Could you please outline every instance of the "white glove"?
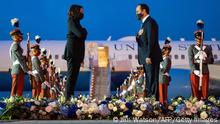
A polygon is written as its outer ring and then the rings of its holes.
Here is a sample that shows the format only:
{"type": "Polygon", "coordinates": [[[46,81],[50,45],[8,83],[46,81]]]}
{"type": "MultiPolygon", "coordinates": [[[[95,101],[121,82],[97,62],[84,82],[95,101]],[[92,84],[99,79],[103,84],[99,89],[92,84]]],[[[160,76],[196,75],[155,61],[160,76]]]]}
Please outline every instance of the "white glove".
{"type": "Polygon", "coordinates": [[[204,59],[208,56],[207,55],[205,52],[201,51],[199,53],[199,59],[202,60],[206,60],[204,59]]]}
{"type": "Polygon", "coordinates": [[[163,67],[161,63],[160,66],[161,70],[163,67]]]}
{"type": "Polygon", "coordinates": [[[30,75],[34,75],[33,76],[35,75],[31,72],[33,71],[31,71],[26,72],[30,75]]]}
{"type": "Polygon", "coordinates": [[[199,76],[200,72],[199,70],[194,70],[194,74],[198,76],[199,76]]]}

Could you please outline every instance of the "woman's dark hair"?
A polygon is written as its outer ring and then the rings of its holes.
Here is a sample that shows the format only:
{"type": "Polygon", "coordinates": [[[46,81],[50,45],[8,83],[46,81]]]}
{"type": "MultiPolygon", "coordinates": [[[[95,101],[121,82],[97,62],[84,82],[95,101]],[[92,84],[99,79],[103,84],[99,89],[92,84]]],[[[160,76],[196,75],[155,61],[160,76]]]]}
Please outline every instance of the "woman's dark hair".
{"type": "Polygon", "coordinates": [[[71,20],[80,20],[81,15],[80,11],[81,7],[82,9],[83,7],[79,5],[74,4],[72,5],[71,6],[68,12],[68,19],[71,20]]]}
{"type": "Polygon", "coordinates": [[[142,11],[143,9],[146,10],[146,11],[148,15],[150,11],[148,5],[146,4],[137,4],[141,7],[142,11]]]}

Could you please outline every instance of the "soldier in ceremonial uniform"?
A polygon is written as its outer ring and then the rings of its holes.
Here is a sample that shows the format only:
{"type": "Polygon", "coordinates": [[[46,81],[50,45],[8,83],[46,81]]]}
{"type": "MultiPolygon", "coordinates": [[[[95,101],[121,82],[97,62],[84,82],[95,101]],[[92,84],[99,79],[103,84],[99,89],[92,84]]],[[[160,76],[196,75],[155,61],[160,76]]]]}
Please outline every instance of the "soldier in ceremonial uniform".
{"type": "Polygon", "coordinates": [[[197,30],[199,31],[194,32],[195,40],[196,40],[196,44],[191,45],[188,50],[189,63],[191,71],[190,76],[191,83],[192,89],[192,96],[197,98],[200,99],[206,99],[208,98],[209,80],[209,73],[208,64],[212,64],[214,61],[213,57],[212,50],[211,46],[207,45],[203,45],[202,50],[201,52],[200,49],[201,49],[200,46],[201,44],[203,39],[202,34],[203,32],[201,30],[197,30]],[[200,65],[200,59],[204,60],[203,61],[202,70],[202,82],[201,91],[199,91],[199,83],[200,65]]]}
{"type": "Polygon", "coordinates": [[[42,83],[45,83],[45,79],[43,70],[41,66],[41,63],[38,57],[41,53],[39,46],[40,45],[35,44],[31,46],[32,58],[32,73],[33,73],[35,78],[34,78],[32,90],[32,97],[37,99],[40,98],[44,97],[45,95],[43,92],[41,95],[40,97],[41,90],[41,88],[44,84],[42,83]]]}
{"type": "Polygon", "coordinates": [[[10,58],[12,62],[12,68],[11,72],[12,78],[11,97],[12,98],[14,98],[16,96],[22,96],[23,92],[24,84],[24,73],[32,74],[31,71],[28,71],[28,67],[26,63],[25,57],[21,54],[23,54],[23,50],[20,45],[21,41],[22,43],[23,37],[21,31],[17,28],[10,32],[10,34],[13,40],[13,43],[11,44],[10,51],[10,58]]]}
{"type": "Polygon", "coordinates": [[[46,55],[41,55],[40,59],[41,65],[45,80],[46,82],[47,80],[48,84],[42,84],[42,92],[40,92],[44,95],[42,96],[49,98],[50,96],[50,95],[49,91],[51,86],[50,87],[49,80],[49,74],[48,70],[49,66],[48,60],[46,55]]]}
{"type": "Polygon", "coordinates": [[[171,76],[170,78],[169,72],[171,68],[171,61],[170,54],[172,47],[168,44],[172,41],[170,40],[172,39],[168,38],[165,40],[165,44],[163,48],[162,47],[162,52],[163,60],[164,61],[160,62],[159,79],[159,99],[160,103],[166,106],[167,105],[168,91],[168,87],[170,80],[171,82],[171,76]]]}

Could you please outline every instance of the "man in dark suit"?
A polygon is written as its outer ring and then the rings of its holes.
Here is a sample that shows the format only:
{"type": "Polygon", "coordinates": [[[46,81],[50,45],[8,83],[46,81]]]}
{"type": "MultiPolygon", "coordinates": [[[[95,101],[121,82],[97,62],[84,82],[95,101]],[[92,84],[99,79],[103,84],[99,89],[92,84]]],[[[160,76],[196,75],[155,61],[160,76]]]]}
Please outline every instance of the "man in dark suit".
{"type": "Polygon", "coordinates": [[[146,93],[147,97],[155,96],[158,101],[158,92],[159,64],[162,60],[162,55],[158,40],[158,27],[157,23],[154,19],[150,17],[149,12],[149,7],[145,4],[139,4],[136,9],[136,12],[138,19],[142,21],[142,25],[136,37],[136,40],[138,44],[138,61],[140,65],[143,65],[146,77],[146,93]]]}
{"type": "Polygon", "coordinates": [[[78,5],[72,5],[69,10],[68,15],[68,25],[67,42],[66,44],[63,58],[67,61],[67,70],[68,68],[67,77],[67,83],[65,89],[66,89],[65,93],[65,97],[67,101],[70,100],[71,95],[74,95],[74,90],[77,80],[80,69],[80,65],[83,65],[84,56],[85,52],[85,40],[87,36],[87,30],[81,26],[80,21],[83,17],[83,10],[82,6],[78,5]]]}

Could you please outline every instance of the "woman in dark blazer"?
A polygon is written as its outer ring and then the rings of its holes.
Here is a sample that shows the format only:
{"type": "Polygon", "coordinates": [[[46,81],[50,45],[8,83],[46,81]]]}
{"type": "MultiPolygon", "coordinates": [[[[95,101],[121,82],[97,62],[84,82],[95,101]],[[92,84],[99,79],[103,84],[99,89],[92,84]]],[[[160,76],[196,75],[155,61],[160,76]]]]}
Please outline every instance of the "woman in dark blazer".
{"type": "Polygon", "coordinates": [[[67,61],[67,83],[65,89],[65,95],[66,101],[69,101],[72,94],[73,96],[74,94],[74,90],[77,80],[80,69],[80,65],[83,63],[85,51],[85,40],[87,36],[87,30],[80,24],[80,20],[82,20],[84,15],[83,12],[83,7],[79,5],[72,5],[69,10],[68,15],[68,25],[67,38],[67,42],[66,44],[63,58],[67,61]]]}

